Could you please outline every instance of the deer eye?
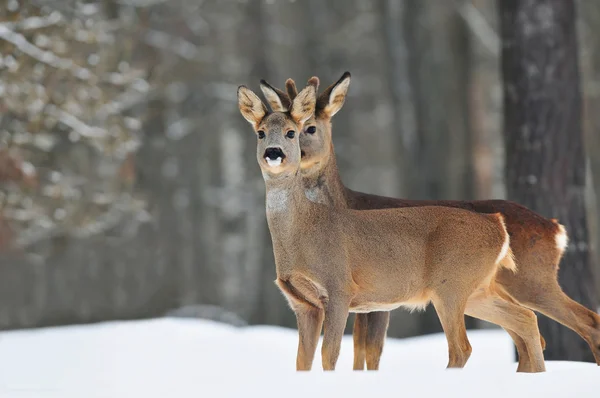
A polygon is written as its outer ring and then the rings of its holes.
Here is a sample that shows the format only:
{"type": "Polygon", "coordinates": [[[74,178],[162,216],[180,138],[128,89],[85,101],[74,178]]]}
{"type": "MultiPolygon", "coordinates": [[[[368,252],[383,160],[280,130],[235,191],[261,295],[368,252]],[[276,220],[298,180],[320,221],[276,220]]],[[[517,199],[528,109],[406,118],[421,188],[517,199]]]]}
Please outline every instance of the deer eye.
{"type": "Polygon", "coordinates": [[[295,134],[295,131],[291,130],[286,133],[286,137],[292,139],[290,138],[294,138],[295,134]]]}
{"type": "Polygon", "coordinates": [[[258,136],[259,139],[263,139],[265,136],[265,132],[261,130],[257,132],[258,136]]]}
{"type": "Polygon", "coordinates": [[[307,128],[306,133],[311,134],[311,135],[315,133],[316,132],[316,128],[315,126],[311,126],[307,128]]]}

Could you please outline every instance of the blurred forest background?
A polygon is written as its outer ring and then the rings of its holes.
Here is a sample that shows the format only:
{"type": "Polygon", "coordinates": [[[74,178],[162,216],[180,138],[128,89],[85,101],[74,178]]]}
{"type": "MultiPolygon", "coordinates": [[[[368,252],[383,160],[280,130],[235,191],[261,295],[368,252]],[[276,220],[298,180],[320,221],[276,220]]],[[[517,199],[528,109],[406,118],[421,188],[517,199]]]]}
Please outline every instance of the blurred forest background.
{"type": "MultiPolygon", "coordinates": [[[[436,199],[477,199],[506,198],[500,30],[497,5],[495,0],[381,0],[377,1],[339,0],[178,0],[36,1],[0,0],[0,329],[24,328],[166,315],[210,317],[238,324],[263,323],[295,327],[295,317],[273,282],[275,276],[272,249],[264,211],[264,184],[255,159],[255,136],[239,113],[236,101],[236,87],[243,83],[257,92],[261,77],[280,88],[289,76],[302,85],[315,74],[326,87],[348,69],[353,77],[345,106],[334,119],[334,141],[343,180],[352,189],[384,195],[436,199]]],[[[600,134],[600,1],[582,0],[576,3],[587,159],[586,202],[592,249],[599,248],[600,134]]],[[[393,313],[388,336],[404,337],[442,330],[433,314],[412,314],[399,310],[393,313]]],[[[600,277],[596,249],[591,261],[600,277]]]]}

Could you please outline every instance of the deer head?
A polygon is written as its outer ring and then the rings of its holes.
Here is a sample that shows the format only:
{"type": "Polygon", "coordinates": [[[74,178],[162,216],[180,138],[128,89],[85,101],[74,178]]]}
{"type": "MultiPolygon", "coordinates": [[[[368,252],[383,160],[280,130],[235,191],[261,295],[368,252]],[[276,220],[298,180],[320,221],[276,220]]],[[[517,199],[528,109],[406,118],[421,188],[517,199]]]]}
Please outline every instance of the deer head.
{"type": "MultiPolygon", "coordinates": [[[[304,127],[300,136],[301,160],[301,169],[303,174],[310,175],[318,171],[328,163],[332,150],[331,118],[343,107],[351,78],[350,72],[345,72],[339,80],[325,89],[317,98],[315,110],[315,114],[304,123],[304,127]]],[[[261,80],[261,89],[273,111],[285,112],[291,105],[298,94],[295,83],[292,79],[287,79],[286,84],[286,93],[272,86],[265,81],[261,80]]],[[[318,89],[318,80],[314,77],[309,80],[309,85],[315,86],[315,90],[318,89]]]]}
{"type": "Polygon", "coordinates": [[[258,138],[257,147],[257,160],[265,178],[279,177],[296,173],[300,167],[301,153],[299,143],[299,133],[302,129],[306,121],[314,115],[316,102],[316,88],[313,83],[304,88],[285,108],[282,103],[280,107],[273,108],[274,112],[269,112],[263,103],[256,94],[244,86],[238,87],[238,106],[243,116],[253,127],[258,138]]]}

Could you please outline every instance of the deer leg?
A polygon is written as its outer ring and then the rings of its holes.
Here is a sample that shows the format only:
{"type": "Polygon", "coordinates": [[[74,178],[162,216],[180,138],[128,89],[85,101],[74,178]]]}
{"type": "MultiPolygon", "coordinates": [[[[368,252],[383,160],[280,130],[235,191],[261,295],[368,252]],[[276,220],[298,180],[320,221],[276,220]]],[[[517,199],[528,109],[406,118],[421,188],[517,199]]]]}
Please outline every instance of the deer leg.
{"type": "Polygon", "coordinates": [[[588,343],[594,356],[596,362],[600,367],[600,316],[567,296],[555,280],[543,280],[530,277],[519,283],[505,283],[504,279],[501,284],[511,296],[521,304],[550,318],[566,326],[576,332],[588,343]]]}
{"type": "Polygon", "coordinates": [[[366,313],[357,313],[355,319],[353,331],[354,355],[354,361],[353,370],[364,370],[365,361],[366,357],[366,344],[367,336],[368,318],[366,313]]]}
{"type": "Polygon", "coordinates": [[[334,301],[332,300],[324,303],[325,312],[324,327],[324,333],[322,349],[322,365],[324,370],[335,370],[335,366],[339,355],[341,343],[349,311],[349,306],[350,300],[340,300],[334,301]]]}
{"type": "Polygon", "coordinates": [[[469,298],[465,312],[466,315],[499,325],[510,335],[517,349],[519,359],[518,372],[528,372],[531,368],[531,364],[527,347],[524,340],[516,333],[510,329],[505,328],[503,323],[498,321],[499,317],[497,313],[498,309],[494,305],[493,301],[488,295],[488,293],[480,293],[474,295],[469,298]]]}
{"type": "Polygon", "coordinates": [[[545,371],[545,367],[541,339],[538,328],[536,315],[530,310],[503,298],[493,293],[484,297],[480,296],[470,298],[467,304],[465,313],[471,316],[494,323],[502,327],[509,333],[517,347],[519,355],[519,364],[516,372],[523,372],[532,373],[545,371]]]}
{"type": "Polygon", "coordinates": [[[527,346],[526,342],[515,332],[509,329],[503,328],[509,335],[513,341],[516,347],[518,355],[518,361],[517,372],[521,372],[528,373],[532,372],[532,365],[527,346]]]}
{"type": "Polygon", "coordinates": [[[323,310],[317,307],[307,305],[297,307],[295,312],[297,319],[299,338],[296,366],[297,371],[307,371],[311,369],[322,327],[324,315],[323,310]]]}
{"type": "Polygon", "coordinates": [[[548,291],[543,293],[544,298],[540,298],[531,304],[525,303],[528,307],[533,309],[568,327],[578,333],[588,344],[595,358],[596,364],[600,366],[600,316],[587,308],[571,299],[557,286],[555,291],[548,291]]]}
{"type": "Polygon", "coordinates": [[[472,349],[467,337],[464,316],[466,299],[458,299],[450,294],[445,294],[447,295],[434,297],[432,300],[448,342],[449,360],[447,368],[463,368],[471,355],[472,349]]]}
{"type": "Polygon", "coordinates": [[[387,331],[389,325],[390,313],[388,312],[372,312],[367,314],[368,323],[367,324],[366,349],[366,362],[368,370],[378,370],[381,356],[387,331]]]}

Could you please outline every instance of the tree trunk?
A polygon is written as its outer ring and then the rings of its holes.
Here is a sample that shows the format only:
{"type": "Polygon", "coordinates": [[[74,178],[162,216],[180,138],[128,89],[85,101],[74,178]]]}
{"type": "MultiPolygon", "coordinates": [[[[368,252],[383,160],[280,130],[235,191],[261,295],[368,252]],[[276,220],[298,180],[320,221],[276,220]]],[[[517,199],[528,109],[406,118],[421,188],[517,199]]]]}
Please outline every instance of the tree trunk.
{"type": "MultiPolygon", "coordinates": [[[[581,120],[582,107],[580,90],[574,1],[570,0],[504,0],[498,2],[501,20],[502,48],[502,68],[504,87],[507,196],[547,217],[558,218],[566,227],[571,240],[559,270],[559,283],[568,295],[585,306],[596,309],[598,304],[589,257],[588,233],[584,196],[586,170],[581,120]]],[[[585,342],[572,332],[547,319],[540,318],[540,330],[547,343],[545,359],[589,361],[594,360],[585,342]]]]}
{"type": "Polygon", "coordinates": [[[581,0],[577,3],[581,7],[582,25],[581,46],[586,50],[579,56],[582,61],[584,112],[584,127],[585,145],[589,162],[591,176],[588,176],[588,194],[587,201],[589,214],[588,221],[590,228],[590,238],[592,250],[592,262],[595,266],[596,276],[596,287],[600,290],[600,114],[596,111],[600,106],[600,33],[596,27],[600,22],[600,3],[581,0]]]}

